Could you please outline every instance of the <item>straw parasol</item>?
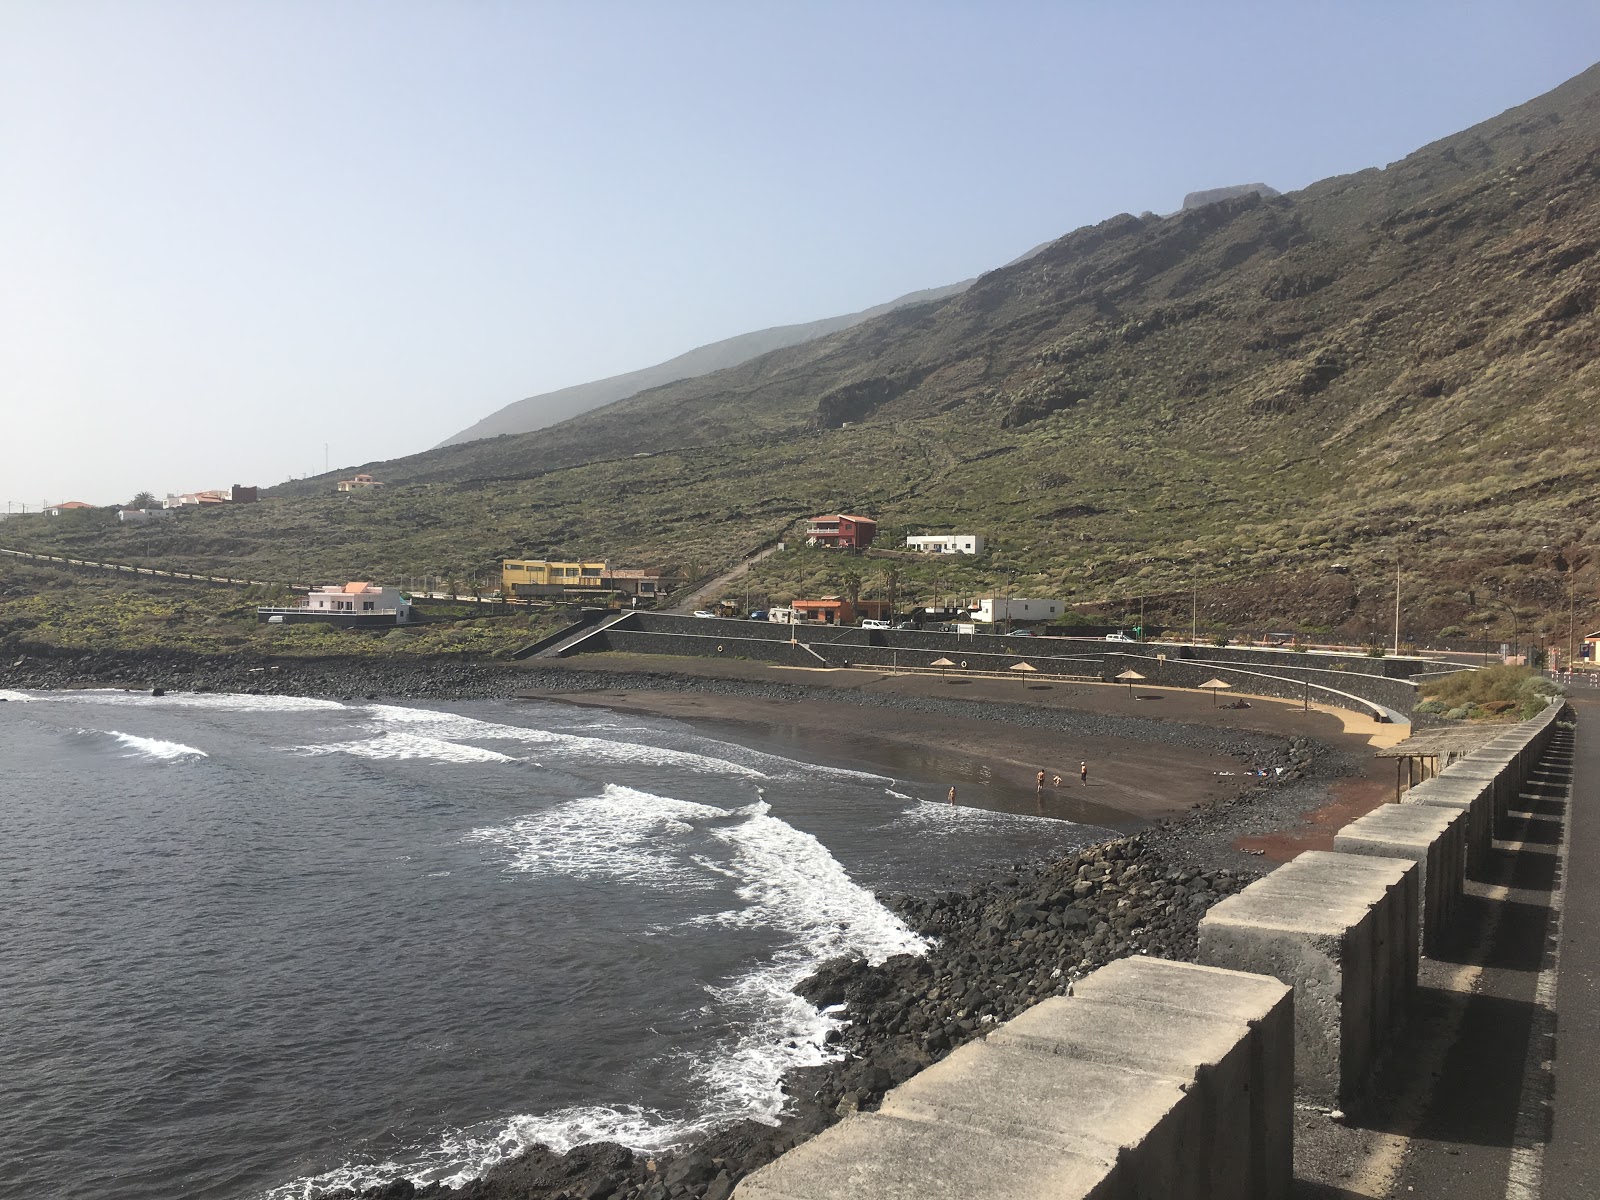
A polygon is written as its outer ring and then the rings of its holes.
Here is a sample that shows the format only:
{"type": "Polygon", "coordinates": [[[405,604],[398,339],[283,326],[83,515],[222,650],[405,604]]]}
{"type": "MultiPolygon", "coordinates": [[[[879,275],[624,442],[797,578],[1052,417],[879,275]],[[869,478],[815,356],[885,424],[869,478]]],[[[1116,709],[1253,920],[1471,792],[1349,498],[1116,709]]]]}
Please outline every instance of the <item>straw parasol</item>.
{"type": "Polygon", "coordinates": [[[941,669],[941,675],[944,675],[944,669],[954,666],[954,662],[946,657],[940,657],[932,662],[930,665],[941,669]]]}
{"type": "Polygon", "coordinates": [[[1115,680],[1126,682],[1128,685],[1130,697],[1132,694],[1132,686],[1135,681],[1141,681],[1147,677],[1131,668],[1115,676],[1115,680]]]}
{"type": "Polygon", "coordinates": [[[1034,673],[1037,669],[1025,661],[1011,665],[1008,670],[1015,672],[1034,673]]]}
{"type": "Polygon", "coordinates": [[[1210,691],[1213,697],[1213,706],[1216,707],[1217,693],[1221,690],[1227,690],[1231,689],[1231,685],[1217,678],[1213,678],[1196,686],[1200,689],[1210,691]]]}

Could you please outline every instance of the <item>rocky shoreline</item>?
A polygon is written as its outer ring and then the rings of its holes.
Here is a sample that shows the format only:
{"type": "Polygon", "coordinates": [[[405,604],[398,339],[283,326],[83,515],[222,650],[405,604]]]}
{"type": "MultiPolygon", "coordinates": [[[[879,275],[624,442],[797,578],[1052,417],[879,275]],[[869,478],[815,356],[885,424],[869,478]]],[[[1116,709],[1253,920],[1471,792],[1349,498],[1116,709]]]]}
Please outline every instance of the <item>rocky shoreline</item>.
{"type": "MultiPolygon", "coordinates": [[[[876,966],[855,958],[829,961],[795,990],[820,1007],[842,1005],[842,1028],[829,1035],[842,1057],[828,1064],[791,1071],[782,1083],[789,1102],[778,1126],[742,1121],[677,1150],[645,1155],[611,1144],[592,1144],[561,1155],[538,1146],[457,1188],[398,1180],[359,1193],[339,1192],[338,1200],[673,1200],[727,1200],[740,1178],[854,1111],[874,1109],[887,1091],[960,1045],[1050,996],[1065,994],[1074,980],[1121,956],[1147,954],[1182,960],[1194,957],[1198,922],[1206,910],[1260,872],[1179,865],[1169,849],[1184,838],[1182,821],[1102,844],[1061,859],[1027,866],[936,898],[885,898],[909,926],[936,941],[927,956],[897,955],[876,966]]],[[[1264,786],[1259,795],[1232,802],[1246,807],[1272,790],[1264,786]]]]}
{"type": "MultiPolygon", "coordinates": [[[[740,1178],[853,1111],[874,1108],[885,1092],[963,1043],[1047,997],[1065,993],[1073,980],[1121,956],[1142,953],[1177,959],[1192,958],[1201,915],[1269,866],[1232,848],[1239,834],[1281,828],[1324,799],[1329,781],[1354,770],[1347,755],[1311,740],[1023,704],[997,705],[930,697],[830,691],[830,698],[996,720],[1000,707],[1006,722],[1159,740],[1229,753],[1268,776],[1238,797],[1058,859],[1024,865],[943,895],[881,897],[910,927],[934,941],[927,956],[899,955],[877,965],[844,958],[827,963],[795,990],[820,1007],[840,1005],[841,1027],[829,1035],[840,1057],[824,1065],[791,1071],[782,1084],[790,1102],[777,1126],[747,1120],[716,1130],[690,1145],[650,1155],[603,1142],[562,1153],[536,1146],[457,1188],[398,1179],[362,1192],[334,1192],[328,1200],[632,1200],[727,1199],[740,1178]]],[[[677,689],[784,698],[817,694],[821,689],[785,683],[653,673],[524,668],[466,659],[227,660],[122,654],[27,656],[0,665],[0,687],[34,689],[88,686],[309,695],[343,699],[505,699],[529,690],[677,689]]]]}

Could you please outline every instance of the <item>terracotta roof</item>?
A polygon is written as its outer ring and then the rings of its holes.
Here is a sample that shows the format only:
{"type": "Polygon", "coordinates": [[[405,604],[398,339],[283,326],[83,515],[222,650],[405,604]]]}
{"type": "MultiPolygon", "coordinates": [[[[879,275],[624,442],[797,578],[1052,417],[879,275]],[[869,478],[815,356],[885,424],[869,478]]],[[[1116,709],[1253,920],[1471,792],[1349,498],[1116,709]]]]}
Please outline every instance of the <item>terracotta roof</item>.
{"type": "Polygon", "coordinates": [[[373,586],[367,582],[348,582],[343,589],[344,593],[359,594],[364,592],[373,586]]]}

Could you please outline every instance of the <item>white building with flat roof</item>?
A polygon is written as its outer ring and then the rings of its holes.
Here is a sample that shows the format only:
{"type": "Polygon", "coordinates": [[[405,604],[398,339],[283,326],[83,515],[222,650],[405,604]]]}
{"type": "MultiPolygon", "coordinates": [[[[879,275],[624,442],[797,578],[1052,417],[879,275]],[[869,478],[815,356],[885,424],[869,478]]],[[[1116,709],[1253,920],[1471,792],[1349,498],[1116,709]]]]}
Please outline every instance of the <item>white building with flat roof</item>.
{"type": "Polygon", "coordinates": [[[908,536],[904,542],[907,549],[923,553],[934,553],[978,555],[984,552],[984,539],[982,535],[939,534],[908,536]]]}
{"type": "Polygon", "coordinates": [[[983,599],[971,610],[976,621],[988,623],[999,621],[1022,622],[1041,622],[1058,618],[1064,614],[1064,601],[1048,599],[1025,599],[1000,597],[983,599]]]}

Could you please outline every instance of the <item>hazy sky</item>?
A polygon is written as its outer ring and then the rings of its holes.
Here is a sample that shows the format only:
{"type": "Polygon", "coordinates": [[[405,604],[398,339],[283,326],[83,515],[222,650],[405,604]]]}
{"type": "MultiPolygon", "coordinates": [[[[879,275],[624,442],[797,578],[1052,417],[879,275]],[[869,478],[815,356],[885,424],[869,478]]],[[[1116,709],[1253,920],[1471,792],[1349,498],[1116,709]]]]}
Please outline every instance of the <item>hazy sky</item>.
{"type": "Polygon", "coordinates": [[[1261,179],[1283,190],[1388,160],[1541,93],[1600,59],[1600,4],[1588,3],[1069,3],[538,2],[363,0],[0,0],[0,500],[119,502],[133,494],[279,480],[344,465],[421,450],[519,397],[634,369],[731,334],[841,313],[988,270],[1036,244],[1121,211],[1174,210],[1187,190],[1261,179]]]}

